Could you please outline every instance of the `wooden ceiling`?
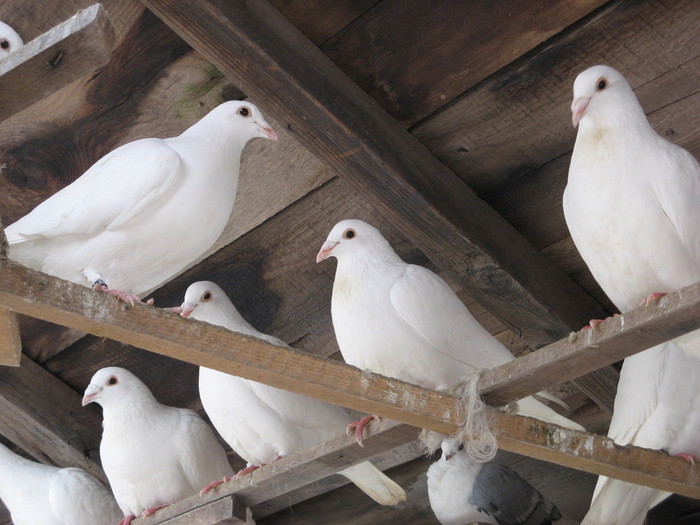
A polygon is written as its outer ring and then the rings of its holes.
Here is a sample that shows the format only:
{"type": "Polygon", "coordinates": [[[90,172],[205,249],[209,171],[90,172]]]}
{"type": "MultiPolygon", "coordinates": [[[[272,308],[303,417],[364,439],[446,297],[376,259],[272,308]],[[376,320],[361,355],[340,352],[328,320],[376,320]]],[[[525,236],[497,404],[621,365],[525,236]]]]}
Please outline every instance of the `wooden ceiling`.
{"type": "MultiPolygon", "coordinates": [[[[700,157],[700,129],[697,125],[700,77],[700,5],[690,0],[587,0],[546,2],[382,0],[314,0],[147,2],[176,32],[136,0],[104,0],[116,36],[109,64],[1,122],[0,217],[8,225],[75,178],[112,148],[139,137],[176,135],[223,100],[247,97],[258,105],[281,137],[278,144],[255,140],[245,149],[235,210],[228,228],[205,259],[152,294],[159,306],[178,305],[188,284],[205,278],[221,285],[251,323],[301,349],[322,356],[339,357],[329,316],[334,264],[314,264],[314,256],[333,224],[344,218],[357,217],[377,225],[406,260],[432,267],[450,281],[480,322],[518,354],[554,341],[592,318],[614,310],[585,267],[569,237],[560,205],[575,134],[568,115],[573,78],[588,66],[605,62],[626,74],[656,130],[700,157]],[[215,26],[207,17],[214,8],[231,15],[235,25],[221,17],[215,26]]],[[[21,317],[24,362],[21,368],[0,370],[0,434],[32,457],[57,464],[74,458],[56,456],[61,446],[36,433],[38,428],[55,427],[55,439],[82,444],[96,462],[100,410],[70,405],[99,367],[121,365],[140,376],[163,403],[200,409],[194,366],[111,341],[21,317]]],[[[260,524],[345,523],[437,523],[427,504],[424,472],[431,461],[419,457],[388,471],[406,489],[410,500],[396,508],[380,508],[349,485],[292,506],[253,507],[260,524]]],[[[500,459],[509,462],[575,521],[585,514],[595,476],[503,452],[500,459]]],[[[575,418],[591,431],[604,433],[610,416],[592,401],[610,408],[616,372],[610,367],[576,382],[561,389],[575,418]]],[[[89,0],[55,0],[50,10],[39,0],[0,0],[1,19],[16,28],[27,42],[91,4],[89,0]]]]}

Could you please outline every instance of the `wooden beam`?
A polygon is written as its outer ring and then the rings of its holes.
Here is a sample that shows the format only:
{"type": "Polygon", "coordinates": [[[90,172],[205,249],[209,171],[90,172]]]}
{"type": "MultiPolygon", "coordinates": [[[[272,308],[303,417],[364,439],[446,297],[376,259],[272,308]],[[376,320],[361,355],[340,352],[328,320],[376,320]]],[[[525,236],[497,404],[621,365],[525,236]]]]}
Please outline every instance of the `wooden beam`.
{"type": "Polygon", "coordinates": [[[194,496],[190,499],[182,501],[188,501],[187,508],[179,503],[167,507],[148,518],[141,518],[133,521],[134,524],[149,525],[161,524],[166,525],[246,525],[246,509],[236,497],[230,496],[214,500],[207,504],[200,505],[201,500],[200,496],[194,496]]]}
{"type": "MultiPolygon", "coordinates": [[[[448,393],[432,391],[394,379],[363,372],[351,366],[291,349],[274,346],[264,341],[205,323],[185,320],[170,312],[143,305],[127,308],[115,298],[63,280],[37,272],[7,260],[0,267],[0,306],[100,336],[106,337],[151,351],[355,409],[376,414],[411,425],[447,434],[454,432],[461,423],[459,400],[448,393]]],[[[639,464],[609,453],[613,443],[597,436],[562,429],[529,419],[492,410],[491,420],[500,448],[595,473],[621,478],[699,498],[700,475],[681,460],[654,453],[634,452],[639,464]]],[[[669,308],[684,303],[670,300],[661,307],[669,308]]],[[[688,302],[699,303],[697,291],[688,302]]],[[[624,457],[630,455],[629,448],[622,449],[624,457]]],[[[685,289],[675,295],[684,296],[685,289]]]]}
{"type": "MultiPolygon", "coordinates": [[[[18,319],[16,313],[0,307],[0,366],[19,366],[22,347],[21,342],[18,319]]],[[[0,261],[6,260],[8,251],[8,244],[2,223],[0,220],[0,261]]]]}
{"type": "Polygon", "coordinates": [[[113,30],[104,8],[99,3],[82,10],[69,19],[28,43],[0,62],[0,87],[4,95],[0,100],[0,120],[7,118],[83,76],[94,71],[108,62],[111,54],[114,37],[113,30]]]}
{"type": "Polygon", "coordinates": [[[106,478],[100,466],[89,455],[95,456],[99,447],[101,431],[101,418],[98,410],[86,410],[81,407],[81,396],[28,357],[22,356],[20,368],[0,367],[0,433],[40,461],[62,467],[82,467],[106,483],[106,478]]]}
{"type": "MultiPolygon", "coordinates": [[[[146,5],[200,53],[292,130],[303,144],[337,171],[341,177],[379,209],[440,267],[453,277],[477,300],[503,320],[535,348],[559,339],[591,318],[604,316],[602,308],[461,181],[354,83],[323,53],[267,2],[224,2],[220,0],[194,0],[186,3],[175,0],[143,0],[146,5]]],[[[608,377],[604,370],[595,372],[589,389],[587,378],[580,378],[577,384],[597,402],[611,411],[613,395],[610,388],[600,389],[608,377]]]]}
{"type": "Polygon", "coordinates": [[[700,282],[661,298],[657,301],[618,316],[609,318],[596,328],[572,333],[568,337],[497,368],[484,371],[480,383],[481,391],[488,403],[495,406],[501,406],[535,393],[553,385],[551,377],[560,382],[568,381],[587,371],[616,362],[638,352],[700,328],[700,282]]]}

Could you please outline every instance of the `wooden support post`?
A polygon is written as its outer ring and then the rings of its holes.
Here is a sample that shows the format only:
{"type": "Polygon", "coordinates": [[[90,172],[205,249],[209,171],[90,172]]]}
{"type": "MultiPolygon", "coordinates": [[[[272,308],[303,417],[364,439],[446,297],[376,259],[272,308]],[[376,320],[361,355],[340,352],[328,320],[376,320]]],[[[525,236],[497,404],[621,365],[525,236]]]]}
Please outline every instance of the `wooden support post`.
{"type": "Polygon", "coordinates": [[[100,3],[78,12],[74,16],[33,40],[0,62],[0,85],[3,95],[0,99],[0,120],[5,119],[74,81],[82,76],[95,71],[109,61],[114,40],[113,29],[105,11],[100,3]]]}
{"type": "Polygon", "coordinates": [[[26,356],[22,356],[20,368],[0,367],[0,433],[40,461],[63,467],[82,467],[106,483],[106,477],[100,466],[90,458],[90,453],[96,454],[99,447],[101,431],[101,420],[98,410],[87,410],[81,407],[81,396],[56,377],[26,356]]]}
{"type": "MultiPolygon", "coordinates": [[[[16,313],[4,308],[0,308],[0,366],[19,366],[22,348],[18,320],[16,313]]],[[[7,241],[2,223],[0,221],[0,261],[6,259],[8,250],[7,241]]]]}
{"type": "MultiPolygon", "coordinates": [[[[15,311],[199,365],[205,366],[362,411],[374,413],[418,427],[449,434],[455,431],[461,423],[458,399],[447,393],[432,391],[397,380],[363,372],[351,366],[291,349],[274,346],[264,341],[205,323],[183,319],[170,312],[143,305],[127,308],[114,297],[92,291],[88,288],[37,272],[7,260],[0,267],[0,305],[15,311]]],[[[493,410],[492,425],[502,449],[600,474],[612,476],[699,498],[700,471],[680,460],[652,452],[641,452],[635,447],[615,447],[609,439],[562,429],[555,426],[493,410]],[[610,454],[612,448],[623,454],[610,454]]],[[[700,312],[700,283],[673,294],[656,307],[665,310],[666,320],[659,329],[669,338],[678,336],[679,326],[673,325],[674,313],[679,313],[684,329],[696,329],[698,316],[689,315],[690,307],[700,312]]],[[[612,337],[602,354],[588,352],[591,358],[579,363],[581,367],[618,359],[613,353],[614,341],[612,337]]],[[[649,323],[638,322],[637,327],[622,332],[621,338],[628,339],[634,330],[643,334],[649,323]]],[[[641,307],[635,315],[653,317],[655,307],[641,307]]],[[[656,343],[639,337],[638,352],[656,343]]],[[[569,351],[576,353],[579,349],[575,342],[569,342],[569,351]]],[[[622,351],[629,355],[630,349],[623,345],[622,351]]]]}
{"type": "MultiPolygon", "coordinates": [[[[391,117],[267,1],[252,2],[211,0],[142,0],[163,21],[249,95],[259,98],[266,111],[288,125],[302,144],[337,171],[338,175],[378,209],[474,298],[520,334],[534,348],[553,342],[593,318],[604,317],[601,306],[540,252],[391,117]]],[[[576,380],[576,384],[601,406],[612,412],[617,374],[603,368],[576,380]]]]}

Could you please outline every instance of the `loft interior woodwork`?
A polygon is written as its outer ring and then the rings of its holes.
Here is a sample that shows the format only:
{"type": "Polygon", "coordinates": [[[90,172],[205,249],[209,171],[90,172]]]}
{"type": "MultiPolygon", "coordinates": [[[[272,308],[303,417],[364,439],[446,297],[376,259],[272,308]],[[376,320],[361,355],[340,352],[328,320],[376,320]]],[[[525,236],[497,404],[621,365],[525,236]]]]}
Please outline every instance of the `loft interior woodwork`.
{"type": "MultiPolygon", "coordinates": [[[[234,218],[211,256],[155,293],[159,306],[178,304],[188,283],[201,279],[217,280],[256,328],[277,335],[296,347],[324,356],[336,354],[329,309],[333,265],[313,265],[313,256],[333,223],[350,215],[378,225],[402,256],[444,273],[479,320],[517,352],[551,342],[611,307],[572,247],[561,213],[561,197],[574,135],[568,116],[572,78],[593,63],[609,63],[626,73],[656,129],[698,156],[700,136],[697,126],[700,42],[693,36],[700,21],[700,9],[695,2],[634,1],[560,2],[538,7],[487,2],[444,2],[428,12],[425,1],[273,1],[280,12],[254,31],[282,30],[277,46],[290,41],[298,70],[282,61],[275,41],[254,44],[283,66],[276,74],[299,81],[270,91],[265,74],[236,78],[235,55],[225,68],[192,39],[197,25],[178,36],[136,1],[104,1],[115,35],[110,63],[4,121],[0,144],[6,166],[0,178],[0,212],[4,225],[13,222],[119,144],[144,136],[168,136],[178,133],[223,99],[247,96],[263,108],[282,140],[278,146],[252,143],[246,151],[234,218]],[[346,126],[369,152],[375,148],[390,180],[360,159],[343,160],[346,150],[317,137],[332,115],[346,115],[346,126]],[[410,173],[372,134],[370,122],[390,131],[390,149],[412,143],[420,166],[446,165],[428,173],[410,173]],[[340,68],[326,78],[305,65],[318,55],[328,73],[328,62],[290,26],[289,20],[340,68]],[[474,232],[470,220],[480,210],[494,219],[485,232],[474,232]],[[333,91],[297,93],[288,86],[306,86],[313,80],[333,91]],[[561,287],[548,280],[553,263],[569,276],[556,276],[561,287]],[[303,99],[309,95],[322,102],[312,114],[303,99]],[[305,128],[304,115],[313,115],[319,130],[305,128]],[[353,133],[355,117],[369,127],[353,133]],[[406,190],[420,200],[398,199],[406,190]],[[362,91],[376,99],[347,97],[362,91]],[[406,211],[406,202],[422,203],[406,211]],[[371,107],[380,113],[365,117],[371,107]]],[[[147,381],[162,402],[199,409],[193,366],[94,337],[20,317],[24,353],[38,363],[34,372],[56,377],[58,390],[82,392],[94,370],[113,364],[127,367],[147,381]]],[[[305,513],[333,507],[340,497],[348,503],[325,523],[436,523],[425,502],[423,458],[393,469],[417,495],[402,509],[378,509],[349,486],[273,514],[258,523],[303,523],[305,513]]],[[[581,517],[592,490],[593,477],[568,469],[558,469],[569,480],[548,485],[536,474],[549,465],[526,459],[517,466],[568,516],[581,517]]],[[[36,2],[2,1],[3,20],[20,29],[25,42],[69,18],[89,2],[60,0],[50,12],[36,2]]],[[[566,389],[573,414],[590,430],[604,432],[607,416],[572,387],[566,389]]],[[[0,432],[39,459],[57,462],[27,431],[6,435],[10,422],[2,420],[0,432]]],[[[85,423],[55,430],[79,455],[81,446],[70,435],[99,437],[99,428],[85,423]]],[[[19,420],[26,411],[54,411],[1,394],[19,420]]],[[[611,378],[606,376],[598,388],[600,403],[612,400],[611,378]]],[[[197,2],[200,17],[211,9],[228,9],[223,2],[197,2]]],[[[60,420],[82,412],[77,405],[54,415],[60,420]]],[[[28,378],[25,365],[15,370],[18,388],[28,378]]],[[[258,14],[270,10],[264,2],[251,2],[248,7],[258,14]]]]}

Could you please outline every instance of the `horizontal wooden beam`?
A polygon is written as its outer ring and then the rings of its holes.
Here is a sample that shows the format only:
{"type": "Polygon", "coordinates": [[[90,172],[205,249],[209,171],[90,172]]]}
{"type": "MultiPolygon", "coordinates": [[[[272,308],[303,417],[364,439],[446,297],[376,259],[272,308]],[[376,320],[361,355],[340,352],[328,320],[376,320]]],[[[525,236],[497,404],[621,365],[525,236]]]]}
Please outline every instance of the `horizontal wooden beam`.
{"type": "Polygon", "coordinates": [[[609,318],[596,328],[572,333],[568,337],[497,368],[484,371],[480,380],[481,391],[488,403],[495,406],[500,406],[533,394],[552,386],[552,377],[559,382],[565,382],[589,371],[614,363],[638,352],[700,328],[700,283],[696,283],[678,291],[667,295],[654,302],[621,315],[609,318]]]}
{"type": "Polygon", "coordinates": [[[0,85],[3,95],[0,99],[0,120],[7,118],[83,76],[96,70],[108,62],[110,58],[114,41],[113,29],[105,10],[100,3],[82,10],[69,19],[28,43],[0,62],[0,85]]]}
{"type": "Polygon", "coordinates": [[[106,483],[106,477],[102,469],[91,457],[91,453],[96,457],[99,447],[101,431],[101,419],[98,410],[87,410],[81,407],[81,396],[56,377],[26,356],[22,356],[20,368],[0,367],[0,433],[39,461],[62,467],[81,467],[106,483]]]}
{"type": "MultiPolygon", "coordinates": [[[[268,2],[226,2],[219,0],[143,0],[146,5],[195,49],[293,132],[302,144],[337,171],[338,175],[376,207],[474,298],[520,334],[534,349],[555,341],[591,318],[604,316],[601,306],[542,254],[390,116],[268,2]]],[[[612,411],[614,374],[604,369],[593,373],[594,377],[577,379],[577,384],[600,405],[612,411]]]]}
{"type": "MultiPolygon", "coordinates": [[[[291,349],[274,346],[264,341],[206,323],[186,320],[170,312],[143,305],[127,308],[114,297],[29,269],[8,260],[0,265],[0,306],[46,320],[195,364],[205,366],[358,410],[373,413],[414,426],[448,434],[454,432],[461,423],[458,399],[447,393],[432,391],[394,379],[363,372],[352,366],[291,349]]],[[[491,415],[492,425],[502,449],[600,474],[626,479],[694,497],[700,497],[698,474],[682,461],[662,454],[637,452],[640,462],[632,464],[614,454],[610,457],[611,441],[593,435],[566,430],[539,422],[493,410],[491,415]]],[[[666,308],[676,303],[667,300],[666,308]]]]}

